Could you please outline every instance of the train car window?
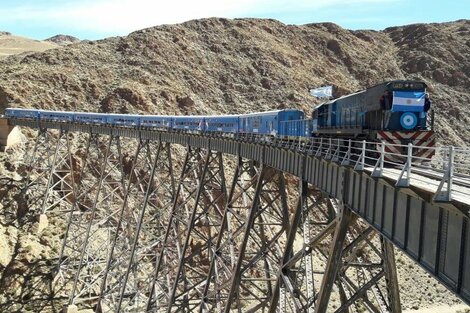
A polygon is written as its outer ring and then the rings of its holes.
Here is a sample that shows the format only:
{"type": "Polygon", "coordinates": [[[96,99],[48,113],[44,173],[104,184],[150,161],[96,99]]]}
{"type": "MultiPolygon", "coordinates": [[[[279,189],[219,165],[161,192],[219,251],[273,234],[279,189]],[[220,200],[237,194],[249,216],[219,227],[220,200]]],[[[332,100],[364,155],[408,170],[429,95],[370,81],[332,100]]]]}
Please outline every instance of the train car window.
{"type": "Polygon", "coordinates": [[[254,117],[252,123],[253,128],[259,128],[261,123],[261,121],[260,117],[254,117]]]}

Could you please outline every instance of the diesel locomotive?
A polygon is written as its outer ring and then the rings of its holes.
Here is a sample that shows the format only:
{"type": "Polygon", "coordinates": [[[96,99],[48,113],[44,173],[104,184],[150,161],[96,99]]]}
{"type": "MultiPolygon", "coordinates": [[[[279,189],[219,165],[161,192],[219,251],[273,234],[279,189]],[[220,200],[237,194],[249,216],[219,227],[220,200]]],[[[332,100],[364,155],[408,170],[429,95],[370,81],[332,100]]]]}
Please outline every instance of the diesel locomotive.
{"type": "MultiPolygon", "coordinates": [[[[313,133],[318,136],[341,138],[353,138],[376,142],[382,142],[386,144],[385,148],[388,153],[404,154],[405,146],[410,143],[415,146],[428,147],[435,147],[435,138],[433,130],[433,115],[431,110],[431,102],[426,92],[426,84],[420,81],[396,80],[387,82],[326,102],[315,107],[312,113],[312,120],[316,121],[317,127],[313,133]]],[[[415,156],[429,158],[433,155],[434,149],[414,149],[415,156]]]]}

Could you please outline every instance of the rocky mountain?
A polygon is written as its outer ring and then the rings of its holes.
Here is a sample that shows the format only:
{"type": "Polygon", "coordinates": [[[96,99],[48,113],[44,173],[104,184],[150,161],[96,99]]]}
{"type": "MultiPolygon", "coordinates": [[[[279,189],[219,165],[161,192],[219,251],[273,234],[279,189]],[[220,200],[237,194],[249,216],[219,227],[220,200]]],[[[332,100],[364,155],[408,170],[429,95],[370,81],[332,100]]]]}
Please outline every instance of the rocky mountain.
{"type": "MultiPolygon", "coordinates": [[[[470,115],[468,111],[470,80],[470,21],[466,20],[437,24],[420,24],[388,28],[382,31],[364,30],[351,31],[330,23],[309,24],[300,26],[286,25],[274,20],[252,19],[225,19],[213,18],[186,22],[182,24],[160,26],[137,31],[126,37],[117,37],[96,41],[84,41],[43,52],[16,55],[0,61],[0,115],[6,107],[30,107],[60,110],[172,114],[202,114],[233,113],[295,107],[309,112],[318,101],[308,94],[309,88],[330,84],[337,85],[340,93],[348,93],[389,79],[416,78],[427,82],[436,114],[436,128],[442,144],[468,145],[470,141],[470,115]]],[[[24,295],[29,293],[25,280],[34,281],[31,277],[49,277],[43,268],[57,249],[60,234],[58,228],[51,227],[48,234],[34,236],[35,217],[27,213],[14,167],[0,153],[0,253],[0,287],[0,310],[10,311],[20,303],[26,307],[33,301],[24,295]],[[8,304],[2,308],[2,300],[8,304]]],[[[429,303],[454,304],[460,301],[401,254],[398,260],[404,291],[402,297],[405,308],[414,309],[421,308],[429,303]]],[[[20,158],[23,152],[18,151],[14,158],[20,158]]],[[[59,43],[69,40],[58,38],[59,43]]]]}
{"type": "Polygon", "coordinates": [[[43,41],[51,42],[55,43],[59,45],[68,45],[74,43],[80,42],[80,39],[73,36],[67,35],[59,34],[52,37],[46,39],[43,41]]]}
{"type": "Polygon", "coordinates": [[[457,144],[468,142],[470,117],[466,109],[469,98],[468,89],[470,85],[470,20],[438,24],[420,24],[389,28],[382,31],[365,30],[351,31],[330,23],[309,24],[300,26],[286,25],[274,20],[252,19],[227,19],[213,18],[186,22],[182,24],[160,26],[137,31],[126,37],[117,37],[96,41],[86,41],[56,50],[11,58],[0,64],[0,109],[10,106],[35,107],[57,109],[112,112],[189,113],[231,113],[287,107],[299,107],[308,111],[316,101],[308,93],[308,88],[325,84],[335,84],[344,92],[350,92],[388,79],[416,78],[425,80],[428,84],[437,114],[437,129],[443,138],[457,144]]]}
{"type": "Polygon", "coordinates": [[[32,53],[45,51],[49,49],[58,48],[58,45],[52,42],[40,41],[24,37],[14,35],[9,32],[4,31],[0,31],[0,60],[1,60],[11,55],[32,53]]]}

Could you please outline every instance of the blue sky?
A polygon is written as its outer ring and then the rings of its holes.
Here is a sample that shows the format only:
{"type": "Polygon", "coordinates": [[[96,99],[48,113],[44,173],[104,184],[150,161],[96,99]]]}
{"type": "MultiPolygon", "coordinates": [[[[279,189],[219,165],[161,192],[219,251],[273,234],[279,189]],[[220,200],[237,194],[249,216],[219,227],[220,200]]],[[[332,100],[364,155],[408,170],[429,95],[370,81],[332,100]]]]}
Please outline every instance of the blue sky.
{"type": "Polygon", "coordinates": [[[229,18],[246,17],[275,18],[287,24],[300,24],[329,21],[351,29],[382,29],[391,26],[425,22],[441,22],[470,18],[470,0],[267,0],[99,0],[0,0],[0,30],[7,31],[19,35],[37,39],[44,39],[59,33],[72,35],[84,39],[97,39],[113,36],[126,35],[130,32],[150,26],[183,22],[191,19],[216,16],[229,18]]]}

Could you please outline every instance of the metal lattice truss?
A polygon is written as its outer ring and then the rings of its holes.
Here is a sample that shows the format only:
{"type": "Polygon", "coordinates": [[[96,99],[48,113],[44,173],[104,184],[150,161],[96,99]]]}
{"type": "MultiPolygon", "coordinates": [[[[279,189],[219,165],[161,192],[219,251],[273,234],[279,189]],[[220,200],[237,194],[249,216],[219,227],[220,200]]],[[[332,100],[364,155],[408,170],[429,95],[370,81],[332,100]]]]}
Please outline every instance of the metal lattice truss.
{"type": "MultiPolygon", "coordinates": [[[[53,168],[60,169],[60,163],[68,163],[63,159],[68,157],[62,153],[63,147],[68,145],[68,137],[65,133],[43,129],[38,129],[36,140],[31,152],[26,155],[25,160],[26,170],[29,172],[26,190],[29,200],[29,209],[40,214],[44,211],[44,206],[47,205],[49,193],[49,186],[52,182],[54,176],[57,177],[61,174],[56,175],[57,171],[51,169],[53,168]],[[59,158],[56,154],[60,154],[59,158]]],[[[55,187],[60,189],[60,183],[55,187]]]]}
{"type": "Polygon", "coordinates": [[[337,200],[328,197],[310,185],[275,169],[240,157],[232,158],[236,166],[231,167],[221,152],[185,147],[185,161],[175,163],[176,148],[165,142],[125,138],[113,135],[81,134],[85,148],[72,148],[71,136],[68,132],[52,133],[41,129],[30,161],[31,177],[29,192],[42,200],[37,206],[37,213],[63,219],[64,229],[63,243],[59,253],[54,282],[55,293],[69,298],[66,304],[92,308],[99,312],[387,312],[400,312],[400,304],[392,245],[379,236],[375,230],[363,223],[337,200]],[[230,186],[226,187],[225,172],[233,176],[230,186]]]}

